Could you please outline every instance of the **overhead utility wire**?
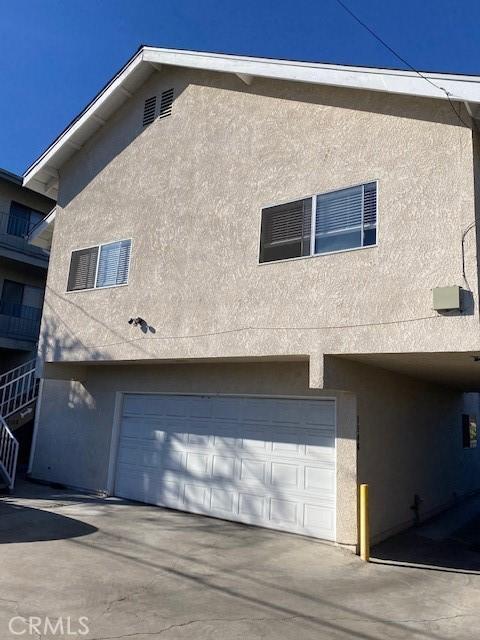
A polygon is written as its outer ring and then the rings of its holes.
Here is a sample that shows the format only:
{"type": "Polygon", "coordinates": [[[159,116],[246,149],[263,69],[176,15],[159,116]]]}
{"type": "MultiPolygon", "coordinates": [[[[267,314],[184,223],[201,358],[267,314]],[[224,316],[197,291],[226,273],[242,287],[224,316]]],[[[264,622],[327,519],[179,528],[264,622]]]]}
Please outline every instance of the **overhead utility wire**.
{"type": "Polygon", "coordinates": [[[337,3],[359,24],[366,30],[380,43],[398,59],[421,78],[440,91],[444,92],[450,105],[456,116],[462,124],[468,128],[472,128],[463,119],[455,107],[451,99],[452,95],[449,91],[437,84],[413,66],[395,50],[370,27],[364,22],[341,0],[336,0],[337,3]]]}

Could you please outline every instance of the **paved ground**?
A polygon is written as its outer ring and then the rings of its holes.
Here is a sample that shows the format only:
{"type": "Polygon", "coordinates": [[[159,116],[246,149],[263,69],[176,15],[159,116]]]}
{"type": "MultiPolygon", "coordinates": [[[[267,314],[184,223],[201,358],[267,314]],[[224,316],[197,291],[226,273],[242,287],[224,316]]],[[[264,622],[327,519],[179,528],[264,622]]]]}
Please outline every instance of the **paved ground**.
{"type": "MultiPolygon", "coordinates": [[[[29,637],[8,632],[8,620],[13,616],[42,618],[47,615],[55,623],[62,616],[64,634],[54,635],[38,628],[30,638],[68,637],[67,618],[71,619],[70,632],[80,631],[78,617],[88,616],[89,634],[78,638],[189,639],[217,638],[221,640],[280,639],[347,639],[374,640],[396,639],[473,640],[480,637],[480,554],[475,548],[480,522],[478,517],[462,523],[461,531],[449,531],[447,540],[441,538],[441,522],[427,538],[420,529],[387,542],[375,550],[376,561],[366,565],[350,553],[309,539],[111,499],[96,499],[23,482],[14,497],[5,497],[0,505],[0,638],[29,637]]],[[[18,632],[25,630],[23,620],[16,618],[12,629],[18,632]]]]}

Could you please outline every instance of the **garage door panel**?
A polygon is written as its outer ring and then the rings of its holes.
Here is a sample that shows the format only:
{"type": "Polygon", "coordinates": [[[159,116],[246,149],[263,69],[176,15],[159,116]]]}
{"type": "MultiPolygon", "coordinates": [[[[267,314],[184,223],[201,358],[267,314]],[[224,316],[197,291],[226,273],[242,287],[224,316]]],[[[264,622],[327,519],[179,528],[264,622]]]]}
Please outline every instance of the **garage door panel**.
{"type": "Polygon", "coordinates": [[[266,480],[266,462],[259,460],[247,458],[242,458],[240,461],[240,475],[239,480],[247,482],[259,482],[263,485],[266,480]]]}
{"type": "Polygon", "coordinates": [[[187,453],[186,456],[186,469],[189,473],[193,475],[200,474],[204,476],[208,473],[209,461],[209,456],[205,454],[187,453]]]}
{"type": "Polygon", "coordinates": [[[316,504],[308,504],[304,504],[303,523],[304,528],[311,532],[330,532],[334,526],[334,513],[333,509],[316,504]]]}
{"type": "Polygon", "coordinates": [[[309,491],[324,492],[330,494],[334,491],[335,485],[335,474],[334,469],[328,469],[317,467],[305,467],[305,489],[309,491]]]}
{"type": "Polygon", "coordinates": [[[296,501],[292,501],[273,498],[270,501],[269,519],[274,523],[282,524],[286,526],[298,526],[298,509],[299,505],[296,501]]]}
{"type": "Polygon", "coordinates": [[[212,478],[217,481],[220,480],[234,482],[236,478],[236,460],[234,457],[230,457],[219,455],[214,455],[212,461],[212,478]]]}
{"type": "Polygon", "coordinates": [[[252,518],[265,520],[265,497],[251,493],[241,492],[239,495],[239,514],[248,519],[252,518]]]}
{"type": "Polygon", "coordinates": [[[266,432],[262,431],[255,432],[251,430],[244,432],[244,437],[238,440],[238,444],[242,450],[246,451],[251,450],[260,450],[265,451],[270,443],[266,441],[268,436],[266,432]]]}
{"type": "Polygon", "coordinates": [[[210,506],[212,511],[221,512],[225,515],[229,513],[230,517],[236,513],[236,502],[238,498],[236,491],[228,491],[223,489],[213,488],[211,490],[211,499],[210,506]]]}
{"type": "Polygon", "coordinates": [[[187,507],[203,510],[205,506],[207,498],[207,489],[205,486],[192,483],[186,483],[184,486],[184,506],[187,507]]]}
{"type": "Polygon", "coordinates": [[[126,395],[120,429],[115,491],[117,495],[154,504],[320,537],[334,540],[335,522],[335,451],[334,402],[327,401],[201,396],[152,396],[148,394],[126,395]]]}
{"type": "Polygon", "coordinates": [[[237,439],[235,436],[235,432],[230,431],[230,436],[228,431],[225,428],[225,431],[215,435],[213,441],[213,445],[216,450],[220,449],[233,450],[237,447],[237,439]]]}
{"type": "Polygon", "coordinates": [[[295,464],[283,462],[271,462],[271,478],[270,482],[272,486],[287,489],[300,489],[299,482],[300,475],[299,470],[299,466],[295,464]]]}

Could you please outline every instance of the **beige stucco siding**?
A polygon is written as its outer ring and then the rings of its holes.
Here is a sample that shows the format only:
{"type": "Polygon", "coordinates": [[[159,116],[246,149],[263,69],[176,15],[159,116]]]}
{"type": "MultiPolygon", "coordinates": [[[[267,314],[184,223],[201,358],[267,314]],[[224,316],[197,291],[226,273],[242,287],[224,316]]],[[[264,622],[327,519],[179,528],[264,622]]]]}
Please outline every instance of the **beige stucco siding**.
{"type": "Polygon", "coordinates": [[[465,396],[448,388],[431,385],[376,368],[331,358],[328,362],[328,373],[331,384],[337,386],[336,379],[353,391],[349,393],[309,389],[307,363],[244,363],[89,366],[83,382],[45,380],[38,424],[38,433],[32,473],[34,477],[98,491],[107,491],[110,448],[117,392],[153,392],[314,396],[336,397],[337,408],[337,542],[355,546],[357,539],[357,481],[370,484],[372,537],[375,541],[413,523],[412,505],[415,493],[421,497],[420,516],[425,516],[452,503],[453,499],[480,488],[480,449],[463,450],[461,433],[461,413],[466,410],[478,414],[478,398],[474,406],[464,404],[465,396]],[[357,453],[357,414],[359,421],[360,446],[357,453]]]}
{"type": "Polygon", "coordinates": [[[308,385],[308,368],[305,362],[288,363],[208,364],[112,366],[88,367],[84,382],[44,380],[32,472],[35,478],[58,482],[94,491],[107,491],[110,449],[116,397],[117,392],[152,392],[234,394],[335,397],[337,406],[337,541],[347,545],[356,545],[356,400],[352,394],[344,393],[329,394],[325,391],[312,391],[308,385]]]}
{"type": "MultiPolygon", "coordinates": [[[[237,77],[181,69],[154,73],[143,88],[61,169],[59,204],[48,283],[41,354],[50,360],[181,358],[335,353],[467,350],[480,348],[477,303],[473,315],[442,318],[432,311],[431,287],[462,283],[461,264],[461,232],[475,218],[471,131],[461,126],[447,103],[426,99],[257,79],[247,88],[237,77]],[[258,265],[261,207],[374,179],[378,180],[378,247],[279,263],[258,265]],[[65,294],[71,250],[123,238],[133,238],[129,286],[65,294]],[[176,90],[172,116],[142,129],[143,100],[173,86],[176,90]],[[127,324],[129,316],[141,315],[156,331],[145,334],[127,324]]],[[[466,238],[466,270],[477,301],[476,232],[466,238]]]]}
{"type": "Polygon", "coordinates": [[[328,384],[334,387],[341,385],[355,391],[358,403],[359,426],[358,483],[368,483],[370,487],[370,515],[373,540],[381,539],[412,524],[415,493],[421,499],[419,515],[423,519],[452,504],[456,498],[480,489],[480,448],[463,449],[462,436],[462,413],[469,413],[479,417],[478,394],[466,394],[378,368],[338,358],[328,358],[326,368],[328,384]]]}

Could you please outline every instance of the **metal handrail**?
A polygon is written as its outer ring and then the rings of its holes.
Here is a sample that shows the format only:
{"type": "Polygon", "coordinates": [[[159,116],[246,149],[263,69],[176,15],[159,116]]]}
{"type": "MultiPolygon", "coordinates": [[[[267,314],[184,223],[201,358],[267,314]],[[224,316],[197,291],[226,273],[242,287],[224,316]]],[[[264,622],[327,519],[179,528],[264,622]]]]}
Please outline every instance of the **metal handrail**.
{"type": "Polygon", "coordinates": [[[30,359],[24,363],[0,375],[0,389],[10,382],[21,376],[23,374],[35,368],[36,364],[36,359],[30,359]]]}
{"type": "Polygon", "coordinates": [[[5,419],[12,415],[35,400],[38,394],[38,386],[39,382],[35,376],[35,367],[0,387],[0,416],[5,419]]]}
{"type": "Polygon", "coordinates": [[[32,229],[38,224],[33,223],[18,215],[13,212],[9,213],[0,210],[0,242],[18,250],[27,251],[38,256],[47,258],[49,254],[39,247],[29,244],[27,238],[32,229]]]}
{"type": "Polygon", "coordinates": [[[0,468],[3,472],[7,480],[9,489],[13,489],[15,481],[19,445],[18,441],[8,427],[3,417],[0,415],[0,468]]]}

